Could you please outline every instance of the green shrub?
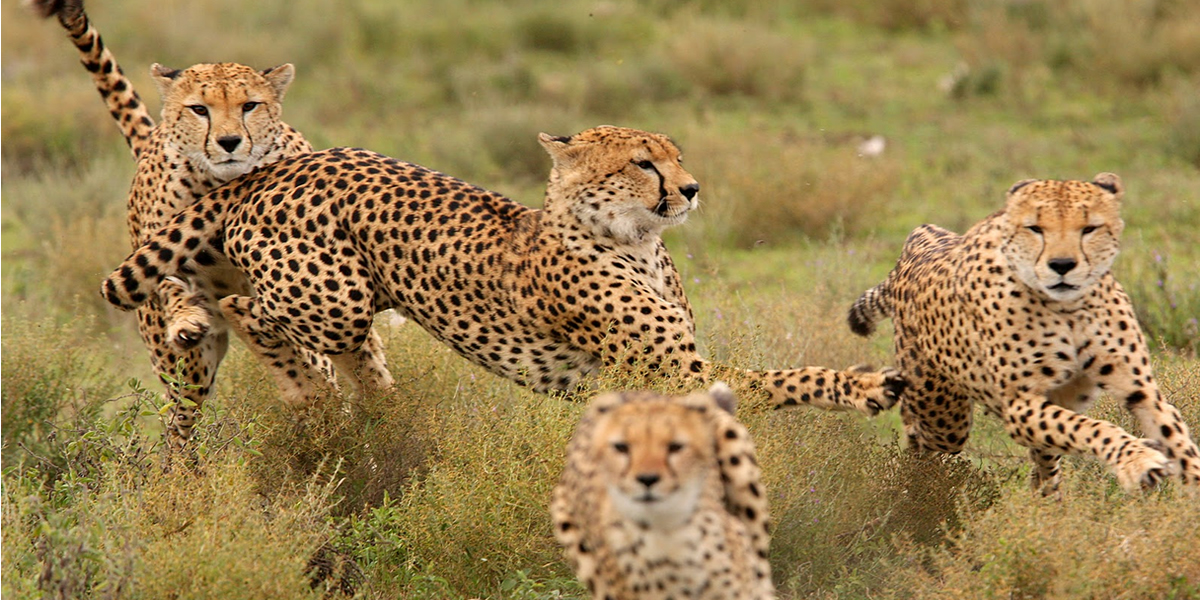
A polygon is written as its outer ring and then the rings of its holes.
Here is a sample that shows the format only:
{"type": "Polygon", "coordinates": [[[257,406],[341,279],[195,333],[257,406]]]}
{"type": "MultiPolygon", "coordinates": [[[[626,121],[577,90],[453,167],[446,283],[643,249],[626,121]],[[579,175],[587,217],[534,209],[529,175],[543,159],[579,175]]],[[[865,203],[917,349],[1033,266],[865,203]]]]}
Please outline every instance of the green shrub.
{"type": "Polygon", "coordinates": [[[700,20],[681,25],[688,30],[687,35],[676,37],[667,48],[668,56],[680,73],[698,89],[711,96],[740,96],[758,99],[765,102],[793,102],[803,98],[805,70],[809,52],[808,46],[763,27],[744,24],[734,24],[700,20]]]}
{"type": "Polygon", "coordinates": [[[29,320],[24,310],[10,307],[3,318],[3,336],[2,369],[5,378],[0,390],[3,420],[2,429],[3,443],[2,460],[5,470],[35,468],[43,471],[64,469],[63,454],[78,426],[89,423],[100,415],[117,386],[96,351],[86,319],[61,325],[48,320],[29,320]]]}

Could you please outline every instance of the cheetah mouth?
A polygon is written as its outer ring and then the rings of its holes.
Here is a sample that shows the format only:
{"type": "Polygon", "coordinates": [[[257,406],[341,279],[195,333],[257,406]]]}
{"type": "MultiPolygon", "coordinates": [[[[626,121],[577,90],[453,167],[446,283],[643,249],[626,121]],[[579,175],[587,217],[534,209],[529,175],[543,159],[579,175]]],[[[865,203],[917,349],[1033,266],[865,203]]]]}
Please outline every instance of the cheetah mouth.
{"type": "Polygon", "coordinates": [[[668,201],[666,197],[662,197],[657,204],[653,210],[654,213],[661,217],[667,217],[670,207],[668,201]]]}
{"type": "Polygon", "coordinates": [[[676,220],[685,216],[689,212],[689,207],[685,204],[673,210],[671,205],[664,195],[651,211],[655,216],[665,220],[676,220]]]}
{"type": "Polygon", "coordinates": [[[643,494],[636,496],[632,499],[636,502],[644,504],[652,504],[660,501],[661,499],[651,492],[648,491],[643,494]]]}
{"type": "Polygon", "coordinates": [[[1064,292],[1077,290],[1079,288],[1077,286],[1069,284],[1065,282],[1061,282],[1055,285],[1050,286],[1046,289],[1057,292],[1064,292]]]}

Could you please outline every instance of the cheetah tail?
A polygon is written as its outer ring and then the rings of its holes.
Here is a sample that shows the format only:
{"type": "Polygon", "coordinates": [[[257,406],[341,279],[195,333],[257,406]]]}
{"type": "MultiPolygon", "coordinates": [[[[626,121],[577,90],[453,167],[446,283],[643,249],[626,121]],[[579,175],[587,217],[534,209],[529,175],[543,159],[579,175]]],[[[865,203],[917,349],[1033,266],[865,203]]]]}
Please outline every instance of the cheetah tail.
{"type": "Polygon", "coordinates": [[[103,281],[100,292],[109,303],[124,310],[131,310],[152,299],[159,284],[164,278],[193,275],[198,269],[215,265],[224,252],[224,227],[228,204],[210,196],[178,213],[166,226],[153,234],[103,281]]]}
{"type": "Polygon", "coordinates": [[[32,11],[45,18],[56,16],[78,50],[83,66],[90,72],[96,87],[121,131],[135,159],[141,156],[150,145],[150,136],[155,124],[149,111],[133,87],[132,83],[123,73],[114,56],[105,45],[98,30],[91,24],[81,0],[25,0],[32,11]]]}
{"type": "Polygon", "coordinates": [[[885,282],[878,285],[864,292],[852,306],[848,314],[848,323],[851,329],[855,334],[866,337],[873,333],[876,323],[880,320],[891,316],[893,309],[890,296],[885,282]]]}

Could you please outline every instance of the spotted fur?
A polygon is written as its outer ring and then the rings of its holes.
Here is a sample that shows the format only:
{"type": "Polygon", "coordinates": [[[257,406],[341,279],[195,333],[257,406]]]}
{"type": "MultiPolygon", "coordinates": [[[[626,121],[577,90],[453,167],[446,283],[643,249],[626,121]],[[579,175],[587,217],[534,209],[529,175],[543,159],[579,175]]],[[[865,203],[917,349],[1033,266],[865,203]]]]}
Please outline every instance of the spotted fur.
{"type": "MultiPolygon", "coordinates": [[[[706,381],[713,367],[696,352],[693,314],[660,232],[682,222],[698,202],[699,183],[681,166],[679,150],[666,136],[604,125],[570,137],[539,137],[554,161],[542,210],[533,209],[443,174],[360,149],[334,149],[284,160],[230,183],[181,213],[133,254],[104,283],[102,293],[113,304],[128,309],[142,305],[162,278],[228,258],[253,281],[255,296],[230,299],[263,334],[323,354],[366,376],[361,385],[377,388],[391,383],[381,356],[365,343],[374,313],[393,308],[475,363],[538,391],[573,390],[583,377],[604,365],[634,365],[706,381]]],[[[905,383],[894,371],[866,372],[809,367],[795,370],[745,372],[744,377],[776,406],[799,405],[873,413],[891,406],[905,383]]]]}
{"type": "MultiPolygon", "coordinates": [[[[82,0],[36,0],[31,6],[45,17],[55,16],[67,32],[138,162],[128,199],[128,228],[133,248],[139,246],[181,210],[212,189],[259,166],[312,150],[305,138],[281,120],[282,99],[294,76],[294,68],[287,64],[260,72],[235,63],[201,64],[180,71],[154,64],[150,70],[163,99],[161,122],[157,125],[84,10],[82,0]]],[[[277,340],[254,337],[234,314],[222,315],[215,299],[232,293],[249,294],[250,288],[243,275],[222,258],[203,269],[162,280],[150,294],[150,301],[138,308],[138,331],[150,354],[154,370],[165,382],[176,378],[181,385],[166,385],[171,408],[166,435],[169,448],[181,448],[190,436],[201,407],[212,392],[218,366],[227,349],[229,326],[271,370],[284,390],[284,400],[305,405],[311,398],[297,398],[293,382],[299,379],[315,382],[305,389],[325,384],[330,370],[328,359],[305,350],[297,350],[277,340]]]]}
{"type": "Polygon", "coordinates": [[[649,392],[607,393],[596,398],[580,422],[568,448],[566,466],[553,495],[551,510],[555,536],[578,577],[596,600],[718,599],[722,600],[767,599],[775,597],[767,557],[770,535],[768,503],[749,431],[733,417],[734,397],[729,388],[720,382],[707,392],[672,398],[649,392]]]}
{"type": "Polygon", "coordinates": [[[1200,485],[1200,455],[1179,412],[1159,391],[1152,372],[1148,348],[1127,295],[1110,271],[1124,225],[1118,213],[1125,189],[1117,175],[1102,173],[1092,181],[1025,180],[1010,188],[1006,209],[985,219],[961,236],[928,224],[911,233],[897,265],[884,282],[863,294],[850,311],[849,324],[856,333],[869,334],[881,317],[893,318],[897,360],[912,385],[901,401],[901,412],[910,445],[917,450],[960,452],[969,436],[973,404],[980,403],[1003,420],[1009,435],[1028,449],[1034,464],[1032,487],[1047,494],[1057,493],[1061,477],[1059,464],[1062,454],[1094,455],[1111,467],[1126,491],[1149,487],[1175,472],[1190,486],[1200,485]],[[1114,397],[1138,419],[1147,438],[1136,438],[1110,422],[1088,418],[1081,414],[1102,390],[1114,397]]]}

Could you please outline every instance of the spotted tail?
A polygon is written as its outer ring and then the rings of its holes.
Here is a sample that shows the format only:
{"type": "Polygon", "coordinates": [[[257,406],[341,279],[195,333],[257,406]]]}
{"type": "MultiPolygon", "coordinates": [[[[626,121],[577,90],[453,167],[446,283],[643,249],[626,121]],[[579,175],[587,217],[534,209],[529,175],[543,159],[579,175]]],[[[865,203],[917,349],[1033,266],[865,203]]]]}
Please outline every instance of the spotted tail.
{"type": "Polygon", "coordinates": [[[110,303],[124,310],[132,310],[151,299],[154,291],[164,278],[193,275],[198,269],[215,265],[224,253],[224,231],[225,219],[230,202],[227,193],[222,197],[208,196],[175,215],[165,227],[151,235],[147,242],[137,249],[102,282],[101,295],[110,303]]]}
{"type": "Polygon", "coordinates": [[[893,316],[893,306],[887,282],[886,281],[864,292],[852,306],[848,314],[848,324],[854,333],[864,337],[868,336],[873,332],[878,321],[893,316]]]}
{"type": "Polygon", "coordinates": [[[104,44],[99,32],[91,23],[84,9],[82,0],[29,0],[30,7],[38,14],[46,18],[56,16],[79,52],[82,64],[91,74],[97,89],[121,131],[135,159],[139,158],[150,145],[149,139],[155,123],[147,108],[117,63],[115,57],[104,44]]]}

